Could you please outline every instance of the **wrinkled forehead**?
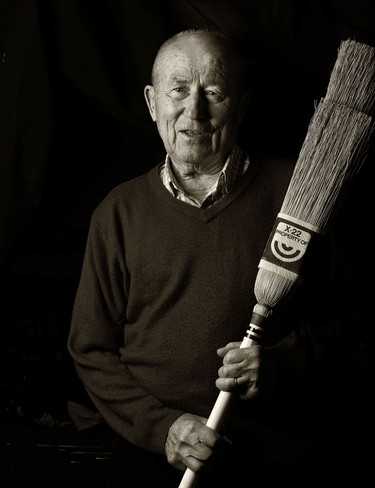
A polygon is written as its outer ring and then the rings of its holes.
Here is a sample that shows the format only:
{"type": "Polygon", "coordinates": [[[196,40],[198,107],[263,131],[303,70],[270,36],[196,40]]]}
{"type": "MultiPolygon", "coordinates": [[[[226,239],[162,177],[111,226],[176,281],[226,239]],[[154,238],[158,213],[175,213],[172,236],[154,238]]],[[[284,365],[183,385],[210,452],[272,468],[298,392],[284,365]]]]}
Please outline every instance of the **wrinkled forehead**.
{"type": "Polygon", "coordinates": [[[178,78],[189,81],[193,78],[198,78],[208,83],[219,83],[222,85],[227,85],[233,75],[230,57],[226,51],[214,40],[208,37],[200,36],[181,37],[168,46],[160,53],[156,71],[159,81],[166,82],[171,79],[178,78]]]}

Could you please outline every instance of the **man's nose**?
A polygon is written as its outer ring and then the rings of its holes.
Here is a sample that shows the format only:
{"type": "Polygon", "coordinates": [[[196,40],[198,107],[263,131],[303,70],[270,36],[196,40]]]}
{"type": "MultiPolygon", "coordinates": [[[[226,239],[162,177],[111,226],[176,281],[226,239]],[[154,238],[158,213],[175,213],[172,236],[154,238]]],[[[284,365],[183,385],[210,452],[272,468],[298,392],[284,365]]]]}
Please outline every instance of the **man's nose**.
{"type": "Polygon", "coordinates": [[[208,117],[208,110],[207,101],[204,93],[193,91],[189,95],[186,100],[185,112],[188,118],[196,120],[208,117]]]}

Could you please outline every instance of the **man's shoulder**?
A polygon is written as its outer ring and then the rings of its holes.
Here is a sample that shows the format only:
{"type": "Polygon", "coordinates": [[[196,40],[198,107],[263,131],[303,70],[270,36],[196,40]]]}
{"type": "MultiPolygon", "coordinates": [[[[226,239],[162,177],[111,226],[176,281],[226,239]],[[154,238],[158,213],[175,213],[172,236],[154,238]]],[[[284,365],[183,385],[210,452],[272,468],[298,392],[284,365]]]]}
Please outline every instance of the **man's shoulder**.
{"type": "Polygon", "coordinates": [[[149,199],[152,186],[152,181],[158,173],[159,164],[146,172],[136,176],[128,180],[122,182],[113,187],[104,197],[95,208],[93,212],[94,217],[103,219],[106,215],[116,213],[120,211],[125,212],[131,208],[136,208],[138,202],[140,203],[142,200],[149,199]]]}
{"type": "Polygon", "coordinates": [[[250,161],[256,165],[260,174],[269,181],[279,181],[281,184],[289,181],[295,168],[296,158],[292,156],[273,154],[263,154],[261,155],[257,154],[250,157],[250,161]]]}
{"type": "Polygon", "coordinates": [[[159,163],[158,165],[143,173],[135,176],[118,184],[111,189],[103,199],[101,203],[107,204],[119,201],[127,200],[135,198],[140,195],[144,192],[149,192],[152,181],[155,176],[158,172],[159,163]]]}
{"type": "Polygon", "coordinates": [[[153,173],[157,172],[159,164],[155,166],[142,173],[132,177],[122,182],[117,185],[111,190],[107,196],[111,195],[113,196],[119,194],[123,194],[124,192],[139,191],[140,187],[147,187],[150,183],[150,178],[153,173]]]}
{"type": "Polygon", "coordinates": [[[254,155],[259,161],[260,164],[265,166],[276,171],[286,170],[293,171],[296,162],[296,158],[288,155],[278,154],[273,154],[266,153],[262,155],[254,155]]]}

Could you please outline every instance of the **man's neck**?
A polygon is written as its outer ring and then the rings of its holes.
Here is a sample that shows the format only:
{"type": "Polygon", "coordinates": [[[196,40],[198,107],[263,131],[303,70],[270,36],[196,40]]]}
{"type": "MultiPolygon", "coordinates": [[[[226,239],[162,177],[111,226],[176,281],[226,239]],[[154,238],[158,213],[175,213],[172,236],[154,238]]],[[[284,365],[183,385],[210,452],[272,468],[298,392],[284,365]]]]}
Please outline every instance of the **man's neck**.
{"type": "Polygon", "coordinates": [[[203,167],[200,165],[193,165],[195,164],[181,166],[175,165],[172,161],[172,169],[175,177],[178,183],[186,193],[195,198],[202,200],[205,196],[217,182],[222,169],[224,165],[224,163],[217,164],[210,167],[203,167]]]}

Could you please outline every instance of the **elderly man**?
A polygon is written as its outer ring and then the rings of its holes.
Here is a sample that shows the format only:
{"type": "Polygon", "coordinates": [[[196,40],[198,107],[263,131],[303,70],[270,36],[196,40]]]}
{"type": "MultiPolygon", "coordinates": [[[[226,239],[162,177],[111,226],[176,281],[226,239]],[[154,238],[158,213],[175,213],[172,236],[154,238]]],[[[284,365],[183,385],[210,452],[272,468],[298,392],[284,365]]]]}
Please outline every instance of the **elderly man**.
{"type": "Polygon", "coordinates": [[[152,69],[152,84],[145,87],[145,100],[166,149],[166,158],[147,173],[116,186],[93,212],[82,272],[74,306],[68,346],[83,384],[100,413],[118,436],[124,461],[118,472],[121,487],[134,471],[138,486],[157,487],[177,486],[186,467],[199,473],[201,486],[219,486],[241,480],[249,462],[254,477],[258,469],[264,477],[276,466],[305,462],[305,445],[284,427],[290,420],[286,400],[296,385],[319,366],[333,336],[327,317],[322,318],[325,262],[322,255],[310,278],[274,316],[265,329],[261,344],[239,349],[255,304],[254,287],[258,264],[285,194],[293,167],[288,161],[248,156],[237,144],[238,130],[248,103],[244,69],[240,57],[229,40],[219,33],[202,30],[188,30],[175,35],[161,46],[152,69]],[[220,433],[205,425],[219,390],[232,391],[235,399],[220,433]],[[320,300],[320,314],[315,309],[316,300],[320,300]],[[315,275],[319,280],[319,287],[314,287],[315,275]]]}

